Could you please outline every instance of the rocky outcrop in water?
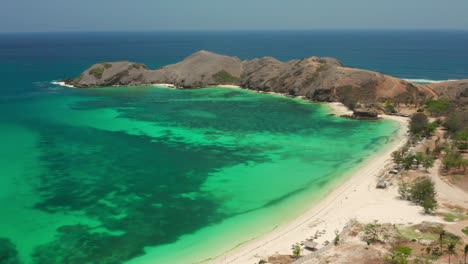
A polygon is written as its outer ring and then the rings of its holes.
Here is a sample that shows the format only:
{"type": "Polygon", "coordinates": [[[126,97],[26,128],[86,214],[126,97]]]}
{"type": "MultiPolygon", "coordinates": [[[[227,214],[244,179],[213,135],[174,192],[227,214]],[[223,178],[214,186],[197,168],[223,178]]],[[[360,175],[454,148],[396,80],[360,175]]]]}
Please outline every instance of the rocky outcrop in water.
{"type": "Polygon", "coordinates": [[[351,106],[357,102],[365,104],[389,100],[394,102],[407,103],[418,102],[437,97],[436,88],[415,84],[375,72],[359,69],[345,67],[337,59],[313,57],[300,60],[282,62],[271,57],[242,61],[235,57],[226,56],[204,51],[200,51],[188,57],[179,63],[152,70],[141,64],[126,62],[119,62],[95,64],[85,71],[77,78],[64,80],[66,83],[80,88],[121,85],[141,85],[148,84],[169,83],[181,88],[195,88],[218,85],[238,85],[247,89],[269,92],[275,92],[295,96],[302,96],[313,101],[339,101],[351,106]]]}
{"type": "Polygon", "coordinates": [[[357,108],[353,110],[353,115],[350,117],[355,119],[370,120],[374,120],[379,118],[379,114],[375,108],[357,108]]]}

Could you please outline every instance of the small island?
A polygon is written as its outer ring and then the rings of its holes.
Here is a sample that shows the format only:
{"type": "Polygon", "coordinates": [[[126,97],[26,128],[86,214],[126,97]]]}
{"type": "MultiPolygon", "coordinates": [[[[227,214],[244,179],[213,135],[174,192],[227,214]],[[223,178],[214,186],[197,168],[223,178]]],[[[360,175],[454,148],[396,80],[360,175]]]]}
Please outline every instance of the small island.
{"type": "Polygon", "coordinates": [[[267,57],[243,61],[236,57],[227,56],[205,51],[198,51],[178,63],[152,70],[141,64],[125,61],[94,64],[77,77],[63,80],[63,84],[79,88],[121,86],[161,85],[183,89],[208,87],[213,86],[234,86],[255,91],[277,93],[319,102],[340,102],[355,112],[350,117],[361,119],[377,119],[377,113],[392,113],[381,105],[385,103],[412,105],[416,107],[423,104],[430,99],[442,98],[463,103],[467,103],[468,87],[468,80],[454,81],[425,85],[410,82],[372,71],[346,67],[337,59],[314,57],[283,62],[271,57],[267,57]]]}

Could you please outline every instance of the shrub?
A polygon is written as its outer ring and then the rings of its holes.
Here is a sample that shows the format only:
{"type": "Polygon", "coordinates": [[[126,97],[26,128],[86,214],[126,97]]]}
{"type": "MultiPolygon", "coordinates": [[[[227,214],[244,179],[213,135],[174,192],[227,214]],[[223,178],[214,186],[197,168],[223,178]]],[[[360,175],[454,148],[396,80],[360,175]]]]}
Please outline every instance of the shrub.
{"type": "Polygon", "coordinates": [[[434,116],[438,116],[446,114],[452,107],[452,104],[447,100],[429,100],[427,103],[427,110],[434,116]]]}
{"type": "Polygon", "coordinates": [[[412,252],[412,248],[405,246],[397,248],[395,250],[388,255],[384,257],[384,263],[389,264],[407,264],[408,262],[408,257],[410,256],[412,252]]]}
{"type": "Polygon", "coordinates": [[[373,223],[368,224],[364,226],[364,232],[366,235],[367,236],[366,239],[368,243],[369,244],[374,242],[381,239],[379,238],[384,235],[387,234],[387,230],[388,231],[386,227],[378,222],[376,219],[373,223]]]}
{"type": "Polygon", "coordinates": [[[407,246],[403,246],[398,248],[394,251],[397,253],[400,253],[406,256],[410,256],[412,253],[412,248],[407,246]]]}
{"type": "Polygon", "coordinates": [[[445,220],[443,221],[451,222],[455,222],[455,216],[453,214],[447,213],[448,214],[445,214],[443,219],[445,220]]]}
{"type": "Polygon", "coordinates": [[[103,68],[108,69],[112,67],[112,64],[108,63],[100,63],[105,67],[103,68]]]}
{"type": "Polygon", "coordinates": [[[444,125],[451,134],[455,134],[458,132],[465,130],[468,126],[468,111],[463,111],[459,112],[453,112],[448,115],[446,119],[446,121],[444,125]]]}
{"type": "Polygon", "coordinates": [[[95,78],[100,79],[101,79],[104,72],[104,68],[102,67],[98,67],[91,69],[89,72],[89,74],[94,76],[95,78]]]}
{"type": "Polygon", "coordinates": [[[460,167],[463,165],[463,160],[461,154],[457,151],[452,148],[448,149],[447,147],[446,152],[446,153],[442,160],[443,165],[445,166],[445,169],[450,170],[451,168],[460,167]]]}
{"type": "Polygon", "coordinates": [[[300,256],[301,251],[301,247],[297,246],[295,246],[293,250],[293,255],[296,259],[297,258],[300,256]]]}
{"type": "Polygon", "coordinates": [[[410,200],[421,205],[424,209],[425,213],[429,213],[437,209],[438,205],[436,198],[435,200],[436,194],[434,183],[429,177],[420,177],[409,183],[401,182],[399,185],[399,193],[402,197],[402,198],[410,200]]]}
{"type": "Polygon", "coordinates": [[[416,113],[411,117],[410,124],[410,131],[412,134],[425,136],[428,132],[428,128],[429,122],[427,116],[423,113],[416,113]]]}
{"type": "Polygon", "coordinates": [[[406,200],[410,200],[411,198],[411,191],[410,187],[411,188],[409,183],[403,181],[399,183],[399,186],[398,191],[401,197],[406,200]]]}
{"type": "Polygon", "coordinates": [[[397,112],[393,104],[389,103],[387,103],[384,108],[385,110],[385,112],[390,113],[397,113],[397,112]]]}
{"type": "Polygon", "coordinates": [[[464,150],[468,149],[468,126],[467,126],[462,130],[460,131],[455,133],[455,138],[458,149],[463,150],[464,150]]]}
{"type": "Polygon", "coordinates": [[[236,84],[239,82],[239,78],[233,76],[224,70],[222,70],[213,75],[213,78],[217,85],[218,84],[236,84]]]}
{"type": "Polygon", "coordinates": [[[434,166],[435,158],[434,156],[430,155],[426,155],[425,157],[424,155],[423,163],[422,161],[423,166],[426,170],[426,171],[430,168],[434,166]]]}
{"type": "Polygon", "coordinates": [[[462,228],[462,232],[466,235],[468,235],[468,226],[466,226],[463,230],[462,228]]]}
{"type": "Polygon", "coordinates": [[[347,107],[352,110],[356,109],[358,102],[356,98],[354,97],[353,92],[353,87],[349,86],[344,86],[346,87],[341,87],[341,88],[337,90],[338,97],[339,97],[341,102],[347,107]]]}

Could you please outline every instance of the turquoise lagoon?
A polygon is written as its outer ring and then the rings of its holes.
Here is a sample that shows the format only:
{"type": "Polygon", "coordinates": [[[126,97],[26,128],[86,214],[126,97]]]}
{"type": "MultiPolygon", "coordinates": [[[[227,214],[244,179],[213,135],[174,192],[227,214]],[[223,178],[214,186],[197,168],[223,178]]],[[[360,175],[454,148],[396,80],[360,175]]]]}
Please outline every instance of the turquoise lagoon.
{"type": "Polygon", "coordinates": [[[261,94],[239,89],[213,88],[182,90],[153,87],[128,87],[85,89],[62,89],[56,86],[53,92],[33,94],[3,101],[1,105],[0,128],[1,137],[0,164],[0,253],[8,257],[12,263],[186,263],[197,262],[220,254],[267,232],[302,213],[323,197],[351,171],[388,145],[399,128],[399,124],[389,121],[357,121],[331,116],[326,105],[272,95],[261,94]]]}

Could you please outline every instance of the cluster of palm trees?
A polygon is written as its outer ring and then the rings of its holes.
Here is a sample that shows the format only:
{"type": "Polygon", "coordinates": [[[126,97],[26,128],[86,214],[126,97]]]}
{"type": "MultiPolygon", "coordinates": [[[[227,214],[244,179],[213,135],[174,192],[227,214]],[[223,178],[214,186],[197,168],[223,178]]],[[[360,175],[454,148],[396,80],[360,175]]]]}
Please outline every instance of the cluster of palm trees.
{"type": "MultiPolygon", "coordinates": [[[[449,264],[451,263],[451,257],[453,256],[457,256],[457,252],[456,248],[458,243],[459,243],[459,240],[450,240],[447,244],[446,250],[444,252],[443,249],[444,240],[446,236],[446,232],[442,229],[439,234],[439,241],[440,245],[441,253],[444,254],[448,255],[448,258],[449,264]]],[[[464,263],[467,264],[468,246],[468,244],[465,244],[464,249],[464,263]]]]}

